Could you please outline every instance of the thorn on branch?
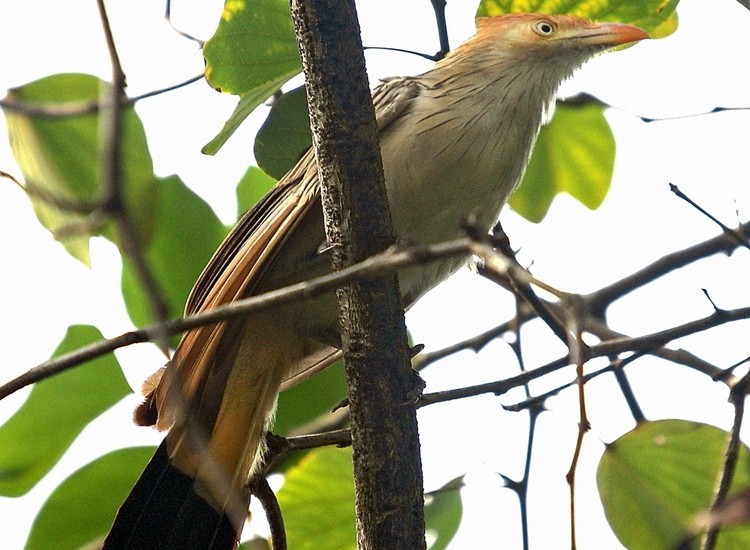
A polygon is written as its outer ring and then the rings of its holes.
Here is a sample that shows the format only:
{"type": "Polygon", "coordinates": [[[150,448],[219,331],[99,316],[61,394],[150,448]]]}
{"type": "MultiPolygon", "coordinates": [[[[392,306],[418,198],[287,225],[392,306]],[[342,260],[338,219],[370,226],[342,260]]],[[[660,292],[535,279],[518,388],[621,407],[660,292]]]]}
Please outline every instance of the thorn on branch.
{"type": "Polygon", "coordinates": [[[713,300],[710,295],[707,289],[705,288],[701,288],[701,290],[706,298],[714,309],[714,313],[718,315],[725,313],[726,310],[723,309],[718,307],[713,300]]]}
{"type": "Polygon", "coordinates": [[[500,476],[504,483],[505,487],[509,489],[515,493],[520,498],[524,498],[526,492],[527,486],[525,481],[517,481],[503,474],[499,473],[496,475],[500,476]]]}
{"type": "Polygon", "coordinates": [[[685,193],[681,191],[677,185],[673,183],[669,183],[669,187],[671,192],[694,208],[721,228],[723,232],[730,237],[740,245],[750,249],[750,242],[744,233],[739,230],[731,229],[685,194],[685,193]]]}

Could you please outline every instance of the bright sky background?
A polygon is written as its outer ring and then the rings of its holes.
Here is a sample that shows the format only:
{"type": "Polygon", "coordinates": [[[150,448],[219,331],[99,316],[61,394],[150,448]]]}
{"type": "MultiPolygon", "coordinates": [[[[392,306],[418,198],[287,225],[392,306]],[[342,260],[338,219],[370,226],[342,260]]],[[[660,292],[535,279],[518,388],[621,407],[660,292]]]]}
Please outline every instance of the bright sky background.
{"type": "MultiPolygon", "coordinates": [[[[715,235],[718,229],[667,190],[671,181],[729,225],[750,218],[748,155],[750,110],[644,124],[635,115],[670,117],[704,112],[717,106],[750,107],[750,73],[743,64],[750,49],[750,14],[734,0],[683,0],[679,8],[681,25],[676,35],[593,60],[563,90],[586,90],[616,107],[607,113],[616,134],[618,150],[613,188],[603,207],[593,213],[566,197],[556,200],[547,220],[535,226],[506,211],[502,219],[522,262],[533,263],[534,275],[559,288],[574,292],[592,291],[670,252],[715,235]]],[[[71,323],[93,324],[110,337],[132,328],[119,298],[119,259],[113,247],[101,239],[92,243],[93,270],[74,262],[37,222],[24,195],[9,182],[0,180],[0,330],[2,382],[47,359],[71,323]]],[[[522,396],[518,392],[499,399],[487,396],[420,411],[427,490],[468,471],[464,522],[452,548],[519,547],[516,498],[501,486],[495,471],[519,477],[526,437],[526,415],[503,413],[498,402],[512,404],[522,396]]],[[[178,92],[139,103],[158,175],[177,173],[212,205],[226,222],[234,217],[234,186],[252,158],[252,138],[263,116],[254,116],[214,158],[201,155],[198,149],[213,137],[234,106],[235,98],[219,95],[200,82],[178,92]]],[[[88,72],[108,79],[109,67],[94,1],[6,1],[0,6],[1,91],[56,72],[88,72]]],[[[611,310],[612,327],[632,335],[646,333],[709,314],[712,308],[699,289],[706,288],[718,306],[728,309],[749,305],[750,252],[741,250],[731,258],[715,258],[650,286],[611,310]]],[[[108,2],[131,96],[175,83],[202,72],[203,59],[195,45],[175,34],[164,21],[162,2],[108,2]]],[[[568,546],[566,472],[570,461],[578,417],[574,391],[549,400],[550,412],[541,416],[530,497],[532,549],[568,546]]],[[[507,294],[464,270],[413,308],[407,320],[415,340],[434,350],[509,318],[512,302],[507,294]]],[[[0,499],[4,548],[21,548],[36,510],[58,482],[92,458],[117,447],[158,442],[162,436],[129,424],[135,395],[110,410],[84,432],[50,475],[22,499],[0,499]]],[[[726,390],[684,370],[647,358],[628,371],[648,418],[687,417],[727,428],[732,420],[726,390]]],[[[580,549],[618,548],[606,524],[595,491],[594,470],[604,445],[634,426],[610,377],[587,385],[592,429],[587,438],[579,471],[580,549]]],[[[438,48],[429,0],[360,2],[364,44],[434,52],[438,48]]],[[[499,341],[478,355],[466,352],[425,372],[429,391],[499,379],[515,373],[515,360],[499,341]]],[[[748,323],[738,323],[679,344],[723,367],[747,356],[748,323]]],[[[221,0],[200,3],[176,2],[172,9],[176,26],[208,39],[220,15],[221,0]]],[[[389,52],[367,52],[368,68],[373,78],[425,71],[431,64],[417,57],[389,52]]],[[[164,361],[150,346],[140,346],[117,353],[134,388],[164,361]]],[[[558,356],[562,350],[540,327],[524,335],[527,365],[532,367],[558,356]]],[[[475,0],[448,1],[452,45],[471,35],[475,0]]],[[[0,169],[20,177],[5,140],[0,138],[0,169]]],[[[10,416],[27,393],[22,391],[0,403],[0,419],[10,416]]],[[[574,374],[569,370],[555,380],[566,383],[574,374]]],[[[533,389],[540,392],[554,384],[551,380],[533,389]]]]}

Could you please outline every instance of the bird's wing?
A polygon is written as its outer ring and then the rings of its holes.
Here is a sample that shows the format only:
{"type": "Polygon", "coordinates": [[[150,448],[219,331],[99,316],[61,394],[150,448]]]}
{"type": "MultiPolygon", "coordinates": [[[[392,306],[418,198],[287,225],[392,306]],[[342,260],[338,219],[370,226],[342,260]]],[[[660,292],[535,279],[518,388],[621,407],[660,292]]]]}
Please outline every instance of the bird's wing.
{"type": "Polygon", "coordinates": [[[373,90],[373,101],[378,129],[382,133],[390,124],[404,113],[412,101],[426,85],[417,77],[395,77],[382,80],[380,85],[373,90]]]}
{"type": "MultiPolygon", "coordinates": [[[[310,148],[292,169],[250,210],[242,217],[217,250],[198,279],[187,301],[186,315],[194,315],[252,294],[272,264],[280,249],[310,209],[319,203],[320,189],[314,152],[310,148]]],[[[183,337],[167,369],[147,384],[156,388],[136,412],[136,420],[142,424],[157,424],[158,429],[166,429],[174,422],[176,413],[168,403],[189,403],[202,387],[213,357],[226,331],[226,322],[191,329],[183,337]],[[179,395],[169,395],[179,387],[179,395]]],[[[421,85],[416,78],[392,78],[384,81],[372,92],[378,126],[381,132],[407,108],[411,99],[417,95],[421,85]]],[[[325,346],[315,352],[306,364],[292,370],[292,377],[284,385],[285,389],[303,380],[334,362],[340,355],[331,346],[325,346]]]]}
{"type": "MultiPolygon", "coordinates": [[[[309,209],[318,202],[319,186],[314,156],[311,150],[306,152],[294,168],[288,173],[249,211],[242,217],[217,250],[198,279],[188,299],[185,315],[193,315],[236,300],[250,294],[260,281],[280,248],[309,209]]],[[[148,424],[156,422],[159,429],[166,429],[174,422],[176,413],[167,403],[189,403],[200,389],[210,367],[212,358],[226,330],[226,322],[199,327],[185,333],[167,369],[146,384],[157,387],[135,413],[137,423],[148,424]],[[169,395],[179,387],[179,395],[169,395]]]]}
{"type": "MultiPolygon", "coordinates": [[[[380,85],[373,90],[373,101],[378,129],[381,137],[390,124],[400,116],[409,107],[410,103],[420,92],[424,85],[418,78],[406,77],[395,77],[382,80],[380,85]]],[[[290,369],[290,375],[283,383],[281,387],[282,391],[290,388],[307,379],[331,365],[341,358],[341,351],[331,346],[322,346],[307,357],[297,366],[290,369]]]]}

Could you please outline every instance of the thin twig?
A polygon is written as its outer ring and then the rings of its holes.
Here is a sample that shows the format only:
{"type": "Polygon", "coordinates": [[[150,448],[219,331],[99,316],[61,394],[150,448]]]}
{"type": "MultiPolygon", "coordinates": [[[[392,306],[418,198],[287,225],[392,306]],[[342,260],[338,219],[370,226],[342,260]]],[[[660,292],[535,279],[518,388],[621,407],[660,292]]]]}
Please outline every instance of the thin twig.
{"type": "Polygon", "coordinates": [[[637,400],[634,392],[625,372],[625,366],[643,356],[645,354],[637,352],[630,356],[623,359],[617,359],[613,361],[612,368],[616,380],[631,413],[636,423],[640,423],[646,420],[645,415],[637,400]]]}
{"type": "Polygon", "coordinates": [[[569,470],[566,475],[570,493],[570,516],[571,550],[576,550],[576,516],[575,499],[576,477],[577,467],[585,435],[590,429],[590,424],[587,416],[585,392],[584,366],[587,360],[584,354],[588,355],[582,339],[583,332],[581,318],[584,313],[580,303],[573,303],[569,311],[570,324],[572,328],[570,340],[568,347],[571,361],[576,367],[576,379],[578,392],[579,416],[578,431],[574,451],[569,470]]]}
{"type": "Polygon", "coordinates": [[[440,49],[434,56],[436,61],[443,58],[450,50],[445,9],[446,9],[446,0],[431,0],[435,16],[437,26],[440,49]]]}
{"type": "MultiPolygon", "coordinates": [[[[632,338],[622,337],[590,346],[586,360],[598,357],[616,355],[622,353],[637,351],[641,352],[646,351],[650,353],[673,340],[720,326],[729,322],[750,319],[750,306],[733,310],[724,311],[720,314],[715,313],[709,316],[647,335],[632,338]]],[[[570,356],[565,356],[534,369],[503,380],[426,394],[418,401],[417,406],[421,407],[435,403],[456,400],[486,393],[499,395],[570,365],[570,356]]]]}
{"type": "MultiPolygon", "coordinates": [[[[568,382],[538,395],[531,396],[524,400],[510,405],[503,405],[503,409],[512,412],[516,412],[524,410],[532,410],[536,408],[544,409],[544,404],[549,398],[558,394],[562,391],[578,384],[579,380],[576,378],[568,382]]],[[[614,369],[611,364],[596,371],[586,374],[583,379],[584,384],[595,378],[613,371],[614,369]]]]}
{"type": "Polygon", "coordinates": [[[411,247],[406,249],[392,248],[355,265],[332,274],[319,277],[276,290],[223,305],[196,315],[168,321],[162,325],[156,324],[88,345],[40,364],[0,387],[0,400],[24,387],[123,347],[138,343],[151,342],[160,336],[163,332],[170,336],[194,328],[230,319],[257,311],[303,299],[311,298],[336,289],[340,285],[359,279],[378,277],[412,265],[427,263],[449,257],[471,253],[475,245],[468,237],[438,244],[411,247]]]}
{"type": "MultiPolygon", "coordinates": [[[[725,233],[716,236],[696,244],[668,254],[637,271],[609,285],[584,296],[589,312],[603,319],[605,311],[610,304],[634,290],[658,279],[673,271],[698,261],[720,253],[729,254],[739,246],[737,240],[725,233]]],[[[750,234],[750,222],[745,222],[739,226],[737,231],[747,238],[750,234]]]]}
{"type": "Polygon", "coordinates": [[[173,30],[180,36],[197,43],[200,48],[203,48],[205,42],[202,40],[180,29],[175,26],[172,20],[171,11],[171,0],[166,0],[165,13],[165,19],[173,30]]]}
{"type": "MultiPolygon", "coordinates": [[[[528,273],[518,262],[499,221],[493,230],[492,244],[505,258],[510,263],[516,268],[510,273],[506,267],[499,271],[490,263],[484,261],[478,265],[478,271],[485,277],[502,285],[505,279],[509,280],[513,291],[529,305],[538,317],[542,319],[559,339],[566,345],[569,341],[570,333],[568,329],[552,311],[543,300],[538,297],[529,284],[532,279],[530,274],[522,279],[514,275],[521,272],[528,273]]],[[[562,298],[563,293],[544,284],[543,289],[562,298]]],[[[538,286],[543,286],[537,281],[533,282],[538,286]]],[[[480,238],[476,234],[474,238],[480,238]]]]}
{"type": "Polygon", "coordinates": [[[417,56],[431,61],[436,61],[441,58],[436,57],[436,54],[428,54],[411,50],[396,47],[378,46],[364,46],[362,50],[368,50],[389,51],[408,54],[417,56]]]}
{"type": "Polygon", "coordinates": [[[744,234],[740,234],[738,230],[732,229],[727,226],[680,190],[678,186],[672,183],[669,183],[670,191],[683,200],[720,227],[724,233],[734,240],[738,244],[746,248],[750,249],[750,243],[744,234]]]}
{"type": "MultiPolygon", "coordinates": [[[[48,119],[70,118],[84,116],[97,113],[103,109],[112,108],[106,100],[82,101],[73,101],[53,104],[45,103],[38,103],[31,101],[24,101],[20,102],[13,99],[7,100],[0,99],[0,107],[5,111],[19,113],[33,118],[48,119]]],[[[204,79],[205,75],[201,73],[181,82],[121,100],[127,106],[131,106],[139,101],[173,91],[204,79]]],[[[8,95],[12,97],[12,90],[8,95]]]]}
{"type": "Polygon", "coordinates": [[[272,550],[287,550],[287,541],[282,512],[275,494],[270,487],[266,478],[263,476],[256,478],[252,486],[252,494],[256,496],[262,505],[270,528],[272,546],[272,550]]]}
{"type": "MultiPolygon", "coordinates": [[[[102,110],[100,116],[102,137],[101,172],[104,189],[104,205],[106,210],[114,219],[118,229],[118,236],[123,251],[132,261],[138,278],[148,299],[151,312],[158,324],[162,324],[168,319],[168,307],[161,291],[146,261],[124,198],[121,164],[122,126],[123,113],[127,105],[125,99],[126,78],[119,57],[103,0],[96,0],[109,54],[112,71],[112,81],[109,91],[108,103],[110,107],[102,110]]],[[[166,353],[169,347],[167,334],[162,330],[157,330],[157,344],[166,353]]]]}
{"type": "MultiPolygon", "coordinates": [[[[750,110],[750,107],[727,107],[717,106],[710,110],[697,113],[692,113],[680,115],[664,117],[649,117],[638,115],[634,115],[641,119],[645,123],[661,122],[679,120],[701,117],[723,112],[745,111],[750,110]]],[[[743,3],[744,0],[737,0],[743,3]]]]}
{"type": "MultiPolygon", "coordinates": [[[[523,550],[529,550],[528,507],[528,488],[530,477],[533,449],[536,432],[537,419],[544,409],[543,400],[528,409],[529,419],[528,432],[523,474],[520,481],[511,480],[508,476],[502,476],[507,486],[513,490],[519,501],[519,508],[521,519],[521,526],[523,550]]],[[[514,329],[515,338],[510,344],[511,348],[516,356],[520,372],[526,371],[522,350],[522,340],[521,323],[517,323],[514,329]]],[[[525,302],[524,298],[516,295],[516,317],[518,318],[525,302]]],[[[523,387],[527,398],[531,396],[530,386],[526,383],[523,387]]]]}
{"type": "MultiPolygon", "coordinates": [[[[744,416],[744,410],[748,389],[750,385],[750,373],[747,373],[731,387],[729,399],[734,408],[734,418],[726,448],[722,468],[716,490],[709,510],[715,510],[723,505],[727,497],[738,463],[741,445],[740,434],[744,416]]],[[[701,550],[713,550],[718,539],[720,524],[711,523],[705,533],[701,542],[701,550]]]]}

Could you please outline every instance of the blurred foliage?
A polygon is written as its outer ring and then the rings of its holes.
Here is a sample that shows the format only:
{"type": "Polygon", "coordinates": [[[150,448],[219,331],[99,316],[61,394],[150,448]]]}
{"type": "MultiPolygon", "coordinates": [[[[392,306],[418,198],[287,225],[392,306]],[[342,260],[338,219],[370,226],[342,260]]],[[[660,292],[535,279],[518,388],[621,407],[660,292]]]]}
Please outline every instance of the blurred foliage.
{"type": "Polygon", "coordinates": [[[118,509],[132,488],[136,479],[154,453],[154,447],[136,447],[117,450],[100,457],[73,473],[54,490],[43,505],[33,524],[25,550],[79,550],[83,548],[99,548],[98,542],[106,536],[118,509]]]}
{"type": "MultiPolygon", "coordinates": [[[[0,427],[0,493],[4,496],[20,496],[30,490],[58,461],[85,427],[131,391],[115,358],[111,354],[67,370],[36,384],[20,409],[5,423],[0,427]]],[[[69,327],[63,340],[53,354],[53,358],[69,353],[102,339],[101,333],[95,327],[78,325],[69,327]]]]}
{"type": "MultiPolygon", "coordinates": [[[[117,232],[106,218],[98,220],[93,214],[104,206],[108,191],[101,184],[101,121],[98,111],[88,114],[60,117],[41,116],[9,108],[5,113],[10,144],[17,162],[23,173],[29,197],[39,220],[65,247],[71,255],[88,265],[89,261],[88,241],[91,236],[103,235],[119,245],[117,232]]],[[[143,245],[148,242],[155,213],[152,197],[156,183],[151,158],[142,124],[134,109],[130,107],[123,111],[121,141],[121,187],[127,212],[137,230],[137,235],[143,245]]],[[[108,84],[94,76],[82,74],[59,74],[44,78],[9,91],[5,99],[8,104],[54,110],[94,105],[107,90],[108,84]]]]}
{"type": "MultiPolygon", "coordinates": [[[[664,420],[642,423],[634,429],[608,445],[597,470],[597,484],[608,522],[620,541],[630,550],[673,550],[692,533],[695,520],[700,513],[709,509],[723,461],[728,437],[726,432],[712,426],[680,420],[664,420]]],[[[716,549],[750,548],[750,525],[722,529],[716,549]]],[[[750,486],[750,450],[742,444],[736,473],[730,494],[750,486]]]]}

